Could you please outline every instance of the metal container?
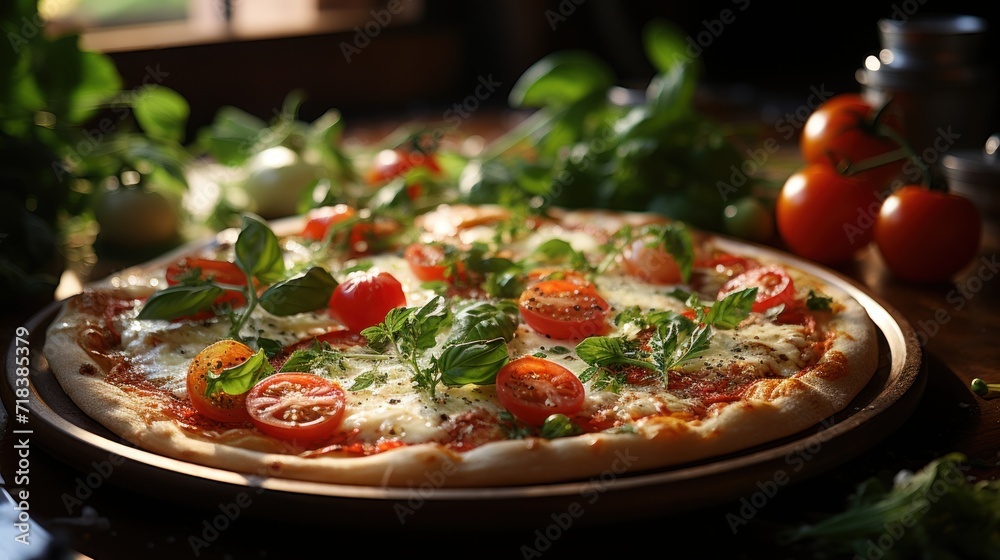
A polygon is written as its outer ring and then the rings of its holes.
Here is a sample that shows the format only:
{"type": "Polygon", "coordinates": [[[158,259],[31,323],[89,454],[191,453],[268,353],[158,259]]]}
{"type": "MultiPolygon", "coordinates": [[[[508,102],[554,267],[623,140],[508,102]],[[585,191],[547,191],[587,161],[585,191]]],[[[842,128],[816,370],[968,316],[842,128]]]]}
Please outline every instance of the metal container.
{"type": "Polygon", "coordinates": [[[877,22],[881,47],[878,57],[870,56],[856,75],[866,100],[877,105],[890,100],[904,115],[907,140],[929,165],[937,163],[945,152],[961,148],[980,149],[992,131],[989,127],[996,107],[996,79],[986,46],[988,23],[984,18],[965,15],[918,15],[903,20],[882,19],[877,22]]]}
{"type": "Polygon", "coordinates": [[[994,231],[1000,231],[1000,134],[995,134],[988,139],[984,147],[978,150],[958,149],[944,156],[941,162],[941,169],[951,191],[966,197],[973,201],[980,210],[984,224],[994,231]]]}

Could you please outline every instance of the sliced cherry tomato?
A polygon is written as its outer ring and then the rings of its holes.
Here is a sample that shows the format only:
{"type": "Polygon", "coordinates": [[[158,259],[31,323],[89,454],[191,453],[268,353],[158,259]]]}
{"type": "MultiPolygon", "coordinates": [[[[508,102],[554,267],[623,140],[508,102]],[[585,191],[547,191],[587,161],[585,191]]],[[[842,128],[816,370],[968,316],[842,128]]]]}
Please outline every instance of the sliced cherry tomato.
{"type": "Polygon", "coordinates": [[[648,283],[663,285],[680,283],[682,279],[681,269],[674,257],[662,247],[649,245],[645,240],[637,239],[625,248],[622,254],[622,262],[625,272],[631,276],[648,283]]]}
{"type": "Polygon", "coordinates": [[[868,246],[873,236],[873,225],[881,204],[879,190],[870,183],[852,176],[841,175],[830,164],[820,163],[808,165],[794,173],[786,180],[779,194],[776,212],[778,231],[783,242],[796,254],[824,264],[840,264],[849,260],[860,251],[868,246]]]}
{"type": "Polygon", "coordinates": [[[582,285],[566,279],[560,280],[546,280],[529,285],[522,293],[519,299],[519,306],[521,314],[526,323],[538,332],[550,338],[563,339],[581,339],[591,335],[603,334],[607,330],[606,316],[610,306],[594,287],[582,285]]]}
{"type": "Polygon", "coordinates": [[[571,371],[552,361],[532,356],[524,356],[508,363],[499,370],[496,379],[496,389],[499,402],[512,414],[524,423],[534,426],[541,426],[551,414],[564,414],[570,417],[583,409],[585,390],[581,382],[571,371]]]}
{"type": "Polygon", "coordinates": [[[352,331],[357,332],[382,322],[389,310],[406,305],[406,298],[401,283],[393,276],[386,272],[371,273],[367,272],[357,272],[351,274],[346,280],[338,285],[330,299],[329,306],[331,316],[352,331]]]}
{"type": "Polygon", "coordinates": [[[752,269],[727,281],[719,291],[717,299],[719,300],[736,291],[754,287],[758,288],[752,310],[756,312],[763,312],[777,305],[782,304],[789,308],[795,304],[795,291],[794,282],[787,272],[779,267],[765,266],[752,269]]]}
{"type": "MultiPolygon", "coordinates": [[[[243,286],[246,282],[246,277],[236,264],[230,262],[201,258],[185,257],[168,266],[165,272],[165,277],[168,285],[179,285],[183,279],[193,274],[195,270],[200,271],[198,277],[203,280],[211,280],[220,284],[236,286],[243,286]]],[[[237,290],[227,290],[212,303],[216,308],[226,304],[233,308],[244,307],[247,303],[246,298],[242,292],[237,290]]],[[[216,316],[213,310],[205,310],[185,318],[189,320],[202,320],[216,316]]]]}
{"type": "MultiPolygon", "coordinates": [[[[441,168],[434,153],[413,149],[396,148],[398,149],[385,149],[376,154],[373,164],[367,175],[367,182],[372,185],[380,185],[391,179],[398,177],[415,168],[423,168],[434,174],[441,174],[441,168]]],[[[422,194],[423,188],[419,183],[407,184],[407,194],[412,200],[422,194]]]]}
{"type": "Polygon", "coordinates": [[[226,261],[222,261],[203,258],[185,257],[169,265],[166,270],[165,275],[168,285],[177,285],[186,277],[190,276],[196,269],[200,271],[198,278],[205,280],[210,280],[222,284],[241,286],[246,285],[246,278],[243,272],[236,264],[226,261]]]}
{"type": "Polygon", "coordinates": [[[730,277],[737,276],[753,268],[760,266],[759,262],[750,257],[733,255],[728,253],[720,253],[701,261],[696,262],[696,266],[703,268],[708,268],[713,270],[719,274],[730,277]]]}
{"type": "Polygon", "coordinates": [[[241,364],[254,355],[254,351],[246,345],[231,339],[225,339],[214,343],[199,352],[190,362],[187,372],[186,385],[189,398],[194,409],[206,417],[222,422],[244,422],[250,420],[245,407],[246,394],[233,395],[221,391],[208,395],[207,390],[209,373],[217,374],[224,370],[241,364]]]}
{"type": "Polygon", "coordinates": [[[338,432],[344,415],[346,399],[344,390],[336,383],[314,374],[298,372],[283,372],[266,377],[251,388],[246,397],[246,410],[252,423],[262,432],[271,436],[303,446],[315,445],[333,436],[338,432]]]}
{"type": "Polygon", "coordinates": [[[379,184],[399,176],[416,167],[423,167],[434,173],[441,173],[441,168],[434,153],[400,148],[382,150],[376,154],[373,164],[367,175],[367,179],[370,184],[379,184]]]}
{"type": "Polygon", "coordinates": [[[404,252],[404,256],[415,276],[422,281],[426,282],[433,281],[443,281],[452,282],[465,276],[465,267],[463,262],[454,262],[454,272],[449,272],[447,263],[445,250],[440,244],[414,243],[407,246],[404,252]]]}
{"type": "MultiPolygon", "coordinates": [[[[899,144],[879,132],[878,126],[890,128],[898,134],[903,134],[902,118],[896,107],[890,105],[879,115],[878,108],[867,102],[860,94],[846,93],[833,96],[815,109],[805,123],[799,142],[803,159],[807,163],[826,163],[836,166],[845,162],[855,164],[899,149],[899,144]]],[[[887,191],[893,179],[901,173],[906,160],[901,156],[893,161],[858,173],[859,178],[866,180],[882,190],[887,191]]]]}
{"type": "Polygon", "coordinates": [[[309,239],[320,241],[324,239],[331,226],[356,216],[356,212],[353,207],[343,204],[338,204],[333,206],[326,206],[310,210],[306,216],[306,222],[301,235],[309,239]]]}
{"type": "Polygon", "coordinates": [[[978,250],[982,232],[981,216],[974,203],[956,194],[914,185],[901,188],[887,198],[880,210],[875,226],[875,244],[893,276],[905,281],[925,283],[945,282],[967,265],[975,256],[978,250]]]}

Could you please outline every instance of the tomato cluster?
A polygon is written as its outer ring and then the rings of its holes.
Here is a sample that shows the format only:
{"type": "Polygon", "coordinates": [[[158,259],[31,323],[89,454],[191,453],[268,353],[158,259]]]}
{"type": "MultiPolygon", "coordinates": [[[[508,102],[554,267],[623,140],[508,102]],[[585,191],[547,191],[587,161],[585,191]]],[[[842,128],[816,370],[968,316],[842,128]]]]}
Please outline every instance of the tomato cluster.
{"type": "Polygon", "coordinates": [[[969,263],[979,247],[981,221],[978,211],[972,202],[943,188],[904,140],[904,122],[887,107],[875,107],[857,94],[838,94],[823,103],[809,116],[799,141],[804,166],[788,177],[779,194],[776,206],[776,224],[781,239],[792,252],[823,264],[838,265],[846,263],[874,243],[891,273],[901,280],[915,282],[938,282],[947,280],[969,263]],[[922,170],[922,181],[903,173],[922,170]]]}

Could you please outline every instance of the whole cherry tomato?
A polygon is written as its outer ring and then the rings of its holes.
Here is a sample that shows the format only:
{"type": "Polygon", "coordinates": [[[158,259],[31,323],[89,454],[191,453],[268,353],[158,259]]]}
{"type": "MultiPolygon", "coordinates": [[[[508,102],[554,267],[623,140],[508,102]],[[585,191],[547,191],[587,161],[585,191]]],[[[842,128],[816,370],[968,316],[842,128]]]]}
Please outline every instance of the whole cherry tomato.
{"type": "Polygon", "coordinates": [[[406,298],[401,283],[393,276],[386,272],[357,272],[352,274],[334,290],[329,303],[330,315],[352,331],[357,332],[382,322],[391,309],[406,306],[406,298]]]}
{"type": "MultiPolygon", "coordinates": [[[[880,127],[887,128],[902,136],[903,131],[902,118],[892,105],[887,106],[881,111],[863,99],[860,94],[847,93],[834,96],[821,104],[811,113],[804,126],[799,142],[802,158],[807,164],[825,162],[835,166],[848,162],[853,165],[901,149],[900,144],[880,132],[880,127]]],[[[906,161],[901,155],[890,162],[858,173],[859,178],[867,180],[886,193],[892,182],[901,172],[906,161]]]]}
{"type": "Polygon", "coordinates": [[[777,228],[781,238],[792,252],[824,264],[839,264],[849,260],[872,241],[874,222],[881,204],[879,193],[870,182],[851,176],[844,176],[828,163],[809,164],[791,175],[784,184],[778,197],[776,209],[777,228]]]}
{"type": "Polygon", "coordinates": [[[901,280],[922,283],[945,282],[967,265],[975,256],[979,247],[982,226],[980,212],[969,199],[956,194],[914,185],[908,185],[897,190],[885,200],[878,215],[874,229],[874,240],[881,255],[892,274],[901,280]]]}

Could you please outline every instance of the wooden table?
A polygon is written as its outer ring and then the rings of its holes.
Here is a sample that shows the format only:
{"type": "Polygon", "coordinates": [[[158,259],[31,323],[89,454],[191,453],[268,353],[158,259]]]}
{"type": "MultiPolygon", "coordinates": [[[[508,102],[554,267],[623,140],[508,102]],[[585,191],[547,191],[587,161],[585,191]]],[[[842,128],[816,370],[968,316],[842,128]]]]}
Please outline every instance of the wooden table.
{"type": "MultiPolygon", "coordinates": [[[[481,531],[455,531],[445,527],[413,531],[404,526],[356,527],[325,527],[323,511],[314,511],[315,524],[286,523],[256,516],[251,507],[242,516],[227,522],[227,530],[206,533],[206,523],[225,511],[226,504],[207,510],[184,505],[184,491],[178,491],[177,501],[152,498],[135,485],[118,486],[114,477],[94,477],[100,466],[80,471],[54,458],[41,444],[30,448],[30,514],[37,533],[42,527],[61,536],[70,547],[94,558],[192,558],[225,558],[285,558],[315,547],[323,554],[339,554],[360,548],[374,553],[455,552],[502,557],[533,557],[532,550],[548,557],[630,553],[637,542],[658,546],[661,551],[700,545],[710,546],[714,557],[755,558],[765,553],[780,558],[782,552],[754,539],[755,530],[771,521],[795,521],[806,512],[839,511],[856,484],[870,476],[918,468],[947,452],[959,451],[976,460],[975,477],[994,478],[1000,473],[1000,400],[984,400],[970,392],[969,383],[977,377],[1000,382],[1000,239],[992,228],[984,238],[979,257],[949,285],[917,286],[896,282],[886,271],[875,250],[868,251],[855,262],[836,270],[861,283],[869,293],[896,310],[911,324],[923,344],[926,388],[915,409],[897,431],[838,467],[775,492],[744,526],[733,527],[729,515],[740,510],[742,497],[679,515],[647,516],[636,519],[600,519],[598,524],[558,526],[558,512],[553,512],[554,526],[497,531],[485,523],[481,531]],[[202,538],[203,547],[191,538],[202,538]]],[[[5,429],[0,444],[0,473],[8,490],[19,488],[16,426],[1,414],[5,429]]],[[[4,316],[1,336],[5,350],[32,310],[4,316]]],[[[0,544],[0,551],[25,552],[8,540],[0,544]]],[[[469,516],[489,517],[472,503],[466,505],[469,516]]]]}

